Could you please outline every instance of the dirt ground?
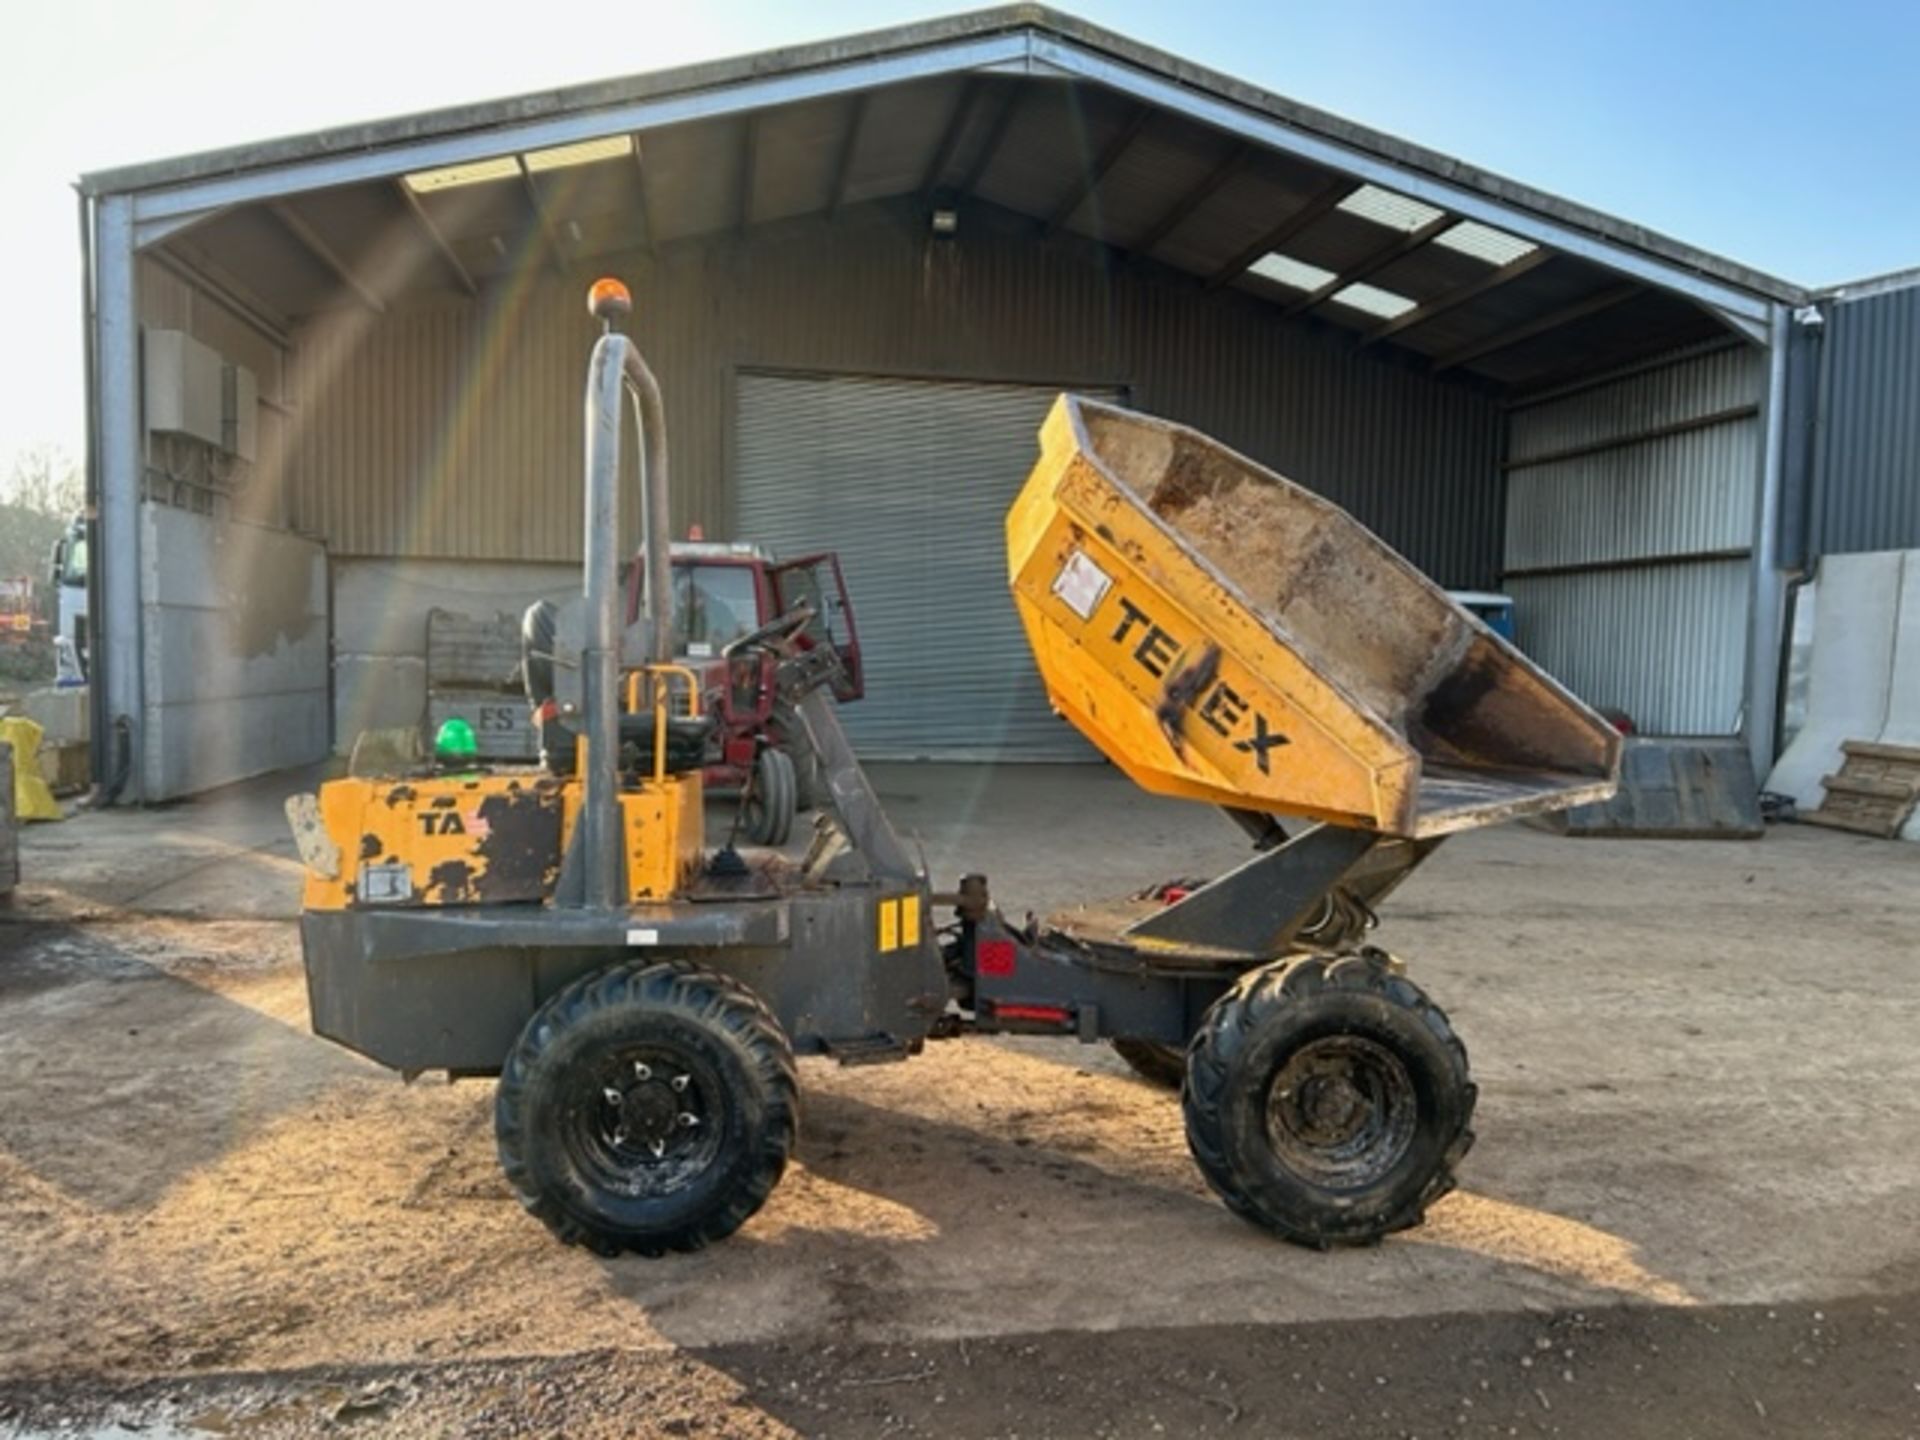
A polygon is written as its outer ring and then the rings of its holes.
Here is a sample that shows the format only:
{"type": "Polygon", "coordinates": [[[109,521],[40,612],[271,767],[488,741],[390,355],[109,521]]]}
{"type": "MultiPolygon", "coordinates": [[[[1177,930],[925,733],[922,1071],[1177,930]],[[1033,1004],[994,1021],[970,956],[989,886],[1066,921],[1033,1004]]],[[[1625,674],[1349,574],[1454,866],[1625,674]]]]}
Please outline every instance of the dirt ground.
{"type": "MultiPolygon", "coordinates": [[[[0,1434],[585,1434],[1920,1435],[1920,849],[1789,827],[1747,844],[1567,841],[1518,827],[1455,839],[1392,899],[1379,936],[1449,1010],[1471,1050],[1482,1099],[1464,1184],[1420,1229],[1373,1249],[1317,1255],[1276,1243],[1215,1203],[1187,1159],[1175,1099],[1136,1081],[1107,1050],[1051,1041],[949,1041],[907,1065],[845,1071],[807,1061],[800,1162],[740,1236],[699,1256],[608,1261],[558,1246],[511,1201],[494,1165],[489,1083],[412,1086],[309,1035],[293,924],[294,869],[271,782],[193,806],[35,828],[24,853],[29,880],[0,935],[0,1434]]],[[[1107,771],[880,766],[882,794],[941,874],[985,867],[1004,906],[1040,910],[1233,861],[1234,831],[1208,811],[1148,800],[1107,771]]]]}

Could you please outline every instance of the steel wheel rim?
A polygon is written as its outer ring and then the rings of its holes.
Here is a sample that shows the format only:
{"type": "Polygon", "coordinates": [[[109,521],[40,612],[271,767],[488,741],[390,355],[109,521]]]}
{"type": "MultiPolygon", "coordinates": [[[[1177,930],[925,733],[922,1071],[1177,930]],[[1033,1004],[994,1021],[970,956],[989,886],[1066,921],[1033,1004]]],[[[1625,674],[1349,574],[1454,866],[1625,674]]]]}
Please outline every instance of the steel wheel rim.
{"type": "Polygon", "coordinates": [[[1418,1099],[1412,1076],[1403,1060],[1389,1048],[1364,1036],[1345,1034],[1314,1039],[1293,1052],[1276,1072],[1266,1096],[1266,1139],[1279,1162],[1298,1176],[1331,1190],[1358,1190],[1380,1181],[1406,1156],[1418,1129],[1418,1099]]]}
{"type": "Polygon", "coordinates": [[[723,1152],[727,1124],[719,1075],[709,1063],[679,1047],[656,1043],[632,1043],[609,1048],[580,1068],[566,1098],[562,1140],[579,1169],[599,1188],[634,1199],[655,1199],[673,1195],[697,1183],[723,1152]]]}

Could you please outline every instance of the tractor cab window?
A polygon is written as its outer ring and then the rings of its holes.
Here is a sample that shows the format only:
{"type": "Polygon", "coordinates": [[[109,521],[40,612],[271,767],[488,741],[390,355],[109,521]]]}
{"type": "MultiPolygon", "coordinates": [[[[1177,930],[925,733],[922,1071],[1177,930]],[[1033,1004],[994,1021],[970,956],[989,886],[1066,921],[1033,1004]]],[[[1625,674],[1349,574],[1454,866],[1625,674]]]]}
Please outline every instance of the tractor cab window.
{"type": "Polygon", "coordinates": [[[834,685],[835,697],[844,702],[860,698],[864,693],[860,648],[845,583],[836,554],[826,553],[796,559],[770,571],[778,610],[785,614],[805,604],[813,613],[803,633],[805,644],[831,646],[840,656],[842,671],[834,685]]]}
{"type": "Polygon", "coordinates": [[[756,628],[759,623],[754,569],[744,565],[711,565],[695,563],[674,566],[674,646],[676,653],[698,658],[717,655],[726,644],[756,628]]]}
{"type": "Polygon", "coordinates": [[[780,607],[783,612],[792,610],[803,604],[812,609],[813,617],[806,626],[805,635],[814,642],[841,648],[851,641],[851,632],[844,597],[837,585],[826,583],[831,577],[822,574],[822,567],[783,567],[777,577],[780,607]]]}

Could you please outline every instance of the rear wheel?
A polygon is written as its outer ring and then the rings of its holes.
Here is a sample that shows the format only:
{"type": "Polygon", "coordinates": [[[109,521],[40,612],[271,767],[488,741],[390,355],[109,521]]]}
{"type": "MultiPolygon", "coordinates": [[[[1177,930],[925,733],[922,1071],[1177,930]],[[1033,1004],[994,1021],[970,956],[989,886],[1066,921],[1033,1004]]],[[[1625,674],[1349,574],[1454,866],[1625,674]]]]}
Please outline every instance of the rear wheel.
{"type": "Polygon", "coordinates": [[[785,753],[770,747],[763,747],[756,758],[751,788],[743,803],[745,808],[744,822],[748,836],[756,844],[774,847],[785,844],[790,834],[797,807],[797,785],[793,763],[785,753]]]}
{"type": "Polygon", "coordinates": [[[676,962],[618,966],[581,979],[558,993],[529,1020],[505,1065],[496,1095],[496,1137],[503,1171],[522,1204],[563,1240],[609,1256],[627,1249],[655,1257],[669,1250],[695,1250],[730,1234],[760,1207],[784,1171],[797,1131],[797,1084],[791,1050],[774,1017],[750,990],[729,978],[676,962]]]}
{"type": "Polygon", "coordinates": [[[778,739],[778,747],[792,762],[796,777],[796,810],[802,812],[821,809],[830,803],[831,795],[825,779],[825,770],[793,708],[783,702],[775,706],[773,714],[773,730],[778,739]]]}
{"type": "Polygon", "coordinates": [[[1471,1118],[1476,1096],[1463,1047],[1440,1010],[1378,950],[1350,956],[1309,956],[1249,972],[1210,1009],[1190,1052],[1183,1102],[1190,1149],[1208,1182],[1234,1211],[1292,1241],[1317,1246],[1368,1242],[1419,1223],[1429,1205],[1453,1189],[1456,1167],[1472,1143],[1471,1118]]]}
{"type": "Polygon", "coordinates": [[[1186,1054],[1182,1047],[1136,1037],[1115,1037],[1108,1043],[1142,1080],[1162,1088],[1178,1091],[1181,1087],[1186,1073],[1186,1054]]]}

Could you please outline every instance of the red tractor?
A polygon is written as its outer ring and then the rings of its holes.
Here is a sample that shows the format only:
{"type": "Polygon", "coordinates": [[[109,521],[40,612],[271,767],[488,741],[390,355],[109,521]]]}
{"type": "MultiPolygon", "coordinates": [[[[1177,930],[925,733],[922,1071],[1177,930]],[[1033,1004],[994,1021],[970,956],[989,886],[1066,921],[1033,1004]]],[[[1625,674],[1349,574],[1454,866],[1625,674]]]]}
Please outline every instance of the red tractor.
{"type": "MultiPolygon", "coordinates": [[[[838,653],[844,670],[832,693],[841,705],[864,695],[857,628],[837,554],[827,552],[778,563],[764,548],[745,542],[711,542],[695,539],[671,545],[675,658],[704,678],[703,708],[714,720],[714,731],[703,775],[708,786],[743,789],[746,833],[758,844],[778,845],[786,842],[796,812],[816,806],[822,798],[818,763],[776,692],[777,656],[762,641],[786,631],[800,650],[828,644],[838,653]]],[[[629,625],[641,616],[642,556],[628,569],[626,614],[629,625]]]]}

